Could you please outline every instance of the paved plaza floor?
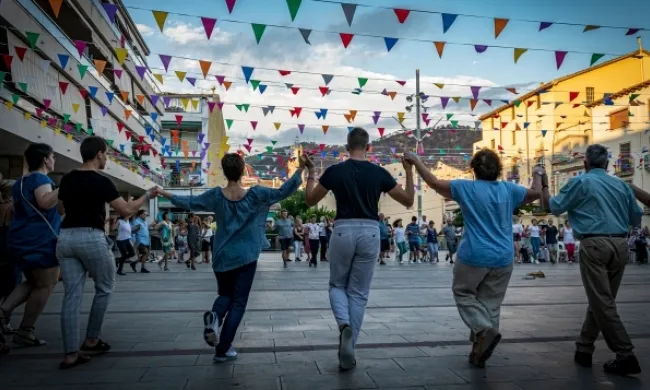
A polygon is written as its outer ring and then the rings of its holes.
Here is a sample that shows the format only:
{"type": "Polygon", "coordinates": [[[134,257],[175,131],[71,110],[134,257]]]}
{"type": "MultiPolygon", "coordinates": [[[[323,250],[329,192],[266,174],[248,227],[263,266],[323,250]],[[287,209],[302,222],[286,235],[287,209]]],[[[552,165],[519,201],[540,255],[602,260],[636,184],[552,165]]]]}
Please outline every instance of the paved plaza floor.
{"type": "MultiPolygon", "coordinates": [[[[0,389],[177,390],[334,390],[338,389],[555,390],[650,389],[650,270],[649,266],[629,265],[618,298],[619,311],[633,339],[644,373],[635,378],[619,378],[603,374],[602,362],[613,357],[603,341],[599,339],[592,369],[578,368],[573,362],[574,340],[578,334],[586,307],[586,300],[577,265],[517,265],[503,306],[501,327],[504,338],[485,370],[471,367],[466,363],[469,350],[468,332],[458,315],[451,292],[452,266],[446,263],[399,265],[392,261],[376,270],[366,316],[357,351],[358,367],[349,373],[338,373],[336,351],[338,331],[329,306],[327,287],[329,271],[326,263],[313,270],[305,262],[292,264],[284,270],[278,254],[264,254],[259,265],[247,312],[235,342],[240,355],[238,360],[218,366],[212,363],[213,351],[202,341],[202,312],[210,307],[216,294],[216,282],[209,265],[199,265],[195,272],[173,263],[170,272],[158,271],[157,265],[150,265],[151,274],[131,273],[119,278],[105,322],[103,338],[113,346],[111,353],[68,371],[58,371],[62,348],[59,319],[63,288],[58,285],[38,323],[38,335],[49,342],[47,346],[36,348],[15,347],[10,355],[0,359],[0,389]],[[546,279],[524,280],[525,274],[540,269],[546,274],[546,279]]],[[[88,280],[82,309],[84,326],[92,299],[93,283],[88,280]]],[[[13,325],[17,326],[20,316],[16,314],[13,325]]]]}

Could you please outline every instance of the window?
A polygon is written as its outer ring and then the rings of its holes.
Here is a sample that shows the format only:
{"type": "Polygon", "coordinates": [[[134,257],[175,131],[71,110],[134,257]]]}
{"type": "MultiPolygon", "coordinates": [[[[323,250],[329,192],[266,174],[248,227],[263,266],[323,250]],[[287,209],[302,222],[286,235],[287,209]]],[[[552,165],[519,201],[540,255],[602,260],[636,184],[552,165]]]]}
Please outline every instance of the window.
{"type": "Polygon", "coordinates": [[[629,112],[627,108],[625,108],[614,112],[610,114],[610,130],[620,129],[626,127],[629,123],[629,112]]]}
{"type": "Polygon", "coordinates": [[[496,144],[495,139],[493,139],[489,142],[491,142],[491,149],[494,150],[496,149],[496,144]]]}
{"type": "Polygon", "coordinates": [[[586,89],[587,103],[591,103],[594,102],[594,98],[595,92],[594,87],[586,87],[586,89]]]}

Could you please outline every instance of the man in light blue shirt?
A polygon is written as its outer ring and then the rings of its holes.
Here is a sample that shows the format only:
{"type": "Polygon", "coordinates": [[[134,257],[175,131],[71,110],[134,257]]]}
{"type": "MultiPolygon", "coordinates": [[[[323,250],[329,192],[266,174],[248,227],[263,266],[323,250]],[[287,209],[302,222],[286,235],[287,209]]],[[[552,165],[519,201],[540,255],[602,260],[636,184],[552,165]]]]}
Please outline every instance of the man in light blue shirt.
{"type": "Polygon", "coordinates": [[[458,203],[463,214],[465,227],[463,236],[459,245],[454,268],[452,290],[461,317],[470,330],[470,340],[474,343],[469,358],[471,364],[483,367],[501,339],[499,331],[500,307],[505,295],[513,267],[514,250],[512,226],[511,222],[514,210],[523,203],[531,202],[539,198],[541,191],[541,176],[536,174],[533,181],[533,186],[530,190],[512,183],[497,180],[501,176],[502,166],[499,156],[493,151],[486,148],[477,152],[471,160],[471,164],[476,180],[460,180],[446,181],[437,179],[418,158],[410,153],[404,157],[415,166],[423,180],[433,189],[444,197],[453,199],[458,203]]]}
{"type": "Polygon", "coordinates": [[[278,236],[281,249],[284,268],[287,268],[287,262],[291,261],[289,257],[290,250],[293,242],[293,230],[294,224],[292,220],[288,218],[288,214],[287,210],[281,210],[281,218],[275,221],[275,228],[278,232],[278,236]]]}
{"type": "Polygon", "coordinates": [[[622,321],[617,312],[615,300],[628,259],[627,233],[630,226],[639,226],[643,212],[636,201],[634,190],[623,181],[607,174],[608,158],[607,147],[596,144],[588,147],[585,155],[584,166],[587,173],[573,178],[563,187],[557,196],[550,198],[547,184],[543,190],[543,202],[556,217],[566,212],[575,235],[580,241],[579,258],[582,278],[589,304],[579,339],[576,345],[575,361],[582,366],[591,367],[595,341],[601,331],[609,348],[616,353],[616,359],[605,363],[604,368],[605,372],[622,375],[639,374],[641,370],[633,351],[634,347],[622,321]]]}
{"type": "MultiPolygon", "coordinates": [[[[145,266],[150,254],[150,248],[151,244],[149,230],[149,226],[146,221],[147,213],[145,210],[140,210],[137,214],[133,226],[132,231],[135,238],[135,246],[139,254],[141,266],[141,273],[149,273],[145,266]]],[[[132,262],[130,265],[134,272],[136,272],[136,262],[132,262]]]]}

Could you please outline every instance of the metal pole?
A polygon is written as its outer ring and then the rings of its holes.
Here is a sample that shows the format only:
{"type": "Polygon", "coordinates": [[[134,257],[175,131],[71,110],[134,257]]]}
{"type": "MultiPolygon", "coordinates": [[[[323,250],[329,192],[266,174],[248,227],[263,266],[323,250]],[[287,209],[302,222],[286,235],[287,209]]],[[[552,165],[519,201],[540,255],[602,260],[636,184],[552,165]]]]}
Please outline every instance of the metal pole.
{"type": "MultiPolygon", "coordinates": [[[[420,96],[420,70],[416,68],[416,101],[415,99],[416,107],[416,155],[419,151],[421,139],[421,120],[420,107],[421,103],[420,96]]],[[[417,189],[418,193],[417,196],[418,218],[420,222],[422,219],[422,204],[421,177],[418,173],[417,182],[417,189]]]]}

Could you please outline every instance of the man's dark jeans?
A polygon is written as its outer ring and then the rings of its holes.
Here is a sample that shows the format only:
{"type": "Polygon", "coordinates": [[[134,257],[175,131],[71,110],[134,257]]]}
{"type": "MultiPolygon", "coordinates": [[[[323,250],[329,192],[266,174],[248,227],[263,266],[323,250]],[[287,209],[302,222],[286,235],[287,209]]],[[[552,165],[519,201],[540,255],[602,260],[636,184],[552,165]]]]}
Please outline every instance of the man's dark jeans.
{"type": "Polygon", "coordinates": [[[219,339],[219,343],[216,347],[216,355],[222,355],[226,353],[231,346],[236,334],[239,325],[244,315],[256,270],[257,260],[241,267],[225,272],[215,272],[218,285],[218,296],[213,305],[212,311],[217,314],[218,322],[223,325],[219,339]]]}

